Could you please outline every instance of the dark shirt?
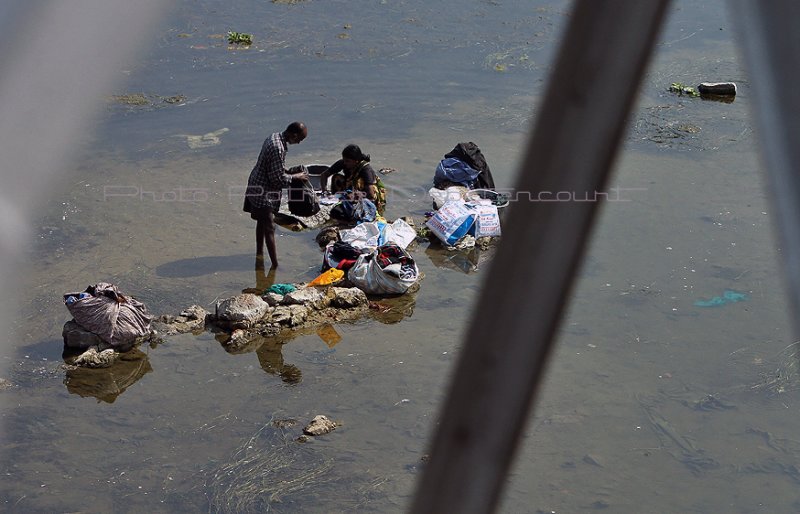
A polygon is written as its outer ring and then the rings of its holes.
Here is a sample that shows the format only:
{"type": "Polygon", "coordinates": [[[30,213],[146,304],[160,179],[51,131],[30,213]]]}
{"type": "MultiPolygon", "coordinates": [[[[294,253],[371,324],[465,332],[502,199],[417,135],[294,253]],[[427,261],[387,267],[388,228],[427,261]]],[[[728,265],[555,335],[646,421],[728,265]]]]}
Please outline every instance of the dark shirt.
{"type": "Polygon", "coordinates": [[[369,163],[357,166],[356,170],[349,172],[344,169],[344,164],[342,158],[330,166],[326,172],[326,175],[331,176],[339,172],[344,172],[348,188],[355,188],[355,183],[357,178],[361,178],[365,187],[369,185],[375,185],[377,182],[376,173],[369,163]]]}

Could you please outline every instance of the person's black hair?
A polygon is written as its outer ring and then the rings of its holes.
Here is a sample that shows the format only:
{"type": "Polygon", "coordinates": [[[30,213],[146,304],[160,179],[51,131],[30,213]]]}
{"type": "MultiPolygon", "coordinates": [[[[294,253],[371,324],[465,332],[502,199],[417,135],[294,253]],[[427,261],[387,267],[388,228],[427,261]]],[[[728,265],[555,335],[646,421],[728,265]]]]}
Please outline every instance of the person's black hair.
{"type": "Polygon", "coordinates": [[[353,144],[349,144],[343,149],[342,154],[343,158],[351,159],[357,161],[363,161],[370,162],[370,156],[363,153],[358,145],[353,144]]]}

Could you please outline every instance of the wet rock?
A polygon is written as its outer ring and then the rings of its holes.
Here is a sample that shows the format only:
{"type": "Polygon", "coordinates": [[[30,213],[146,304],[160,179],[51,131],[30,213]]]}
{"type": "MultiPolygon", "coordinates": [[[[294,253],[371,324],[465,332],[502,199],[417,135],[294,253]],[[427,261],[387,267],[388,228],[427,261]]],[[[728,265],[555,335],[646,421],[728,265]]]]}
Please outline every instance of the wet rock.
{"type": "Polygon", "coordinates": [[[62,332],[64,343],[67,347],[79,349],[87,349],[91,347],[103,346],[105,344],[98,335],[85,329],[73,319],[64,324],[62,332]]]}
{"type": "Polygon", "coordinates": [[[330,287],[328,291],[330,304],[332,307],[348,309],[346,308],[365,307],[368,305],[368,300],[365,293],[361,290],[357,288],[330,287]]]}
{"type": "Polygon", "coordinates": [[[271,321],[278,324],[291,327],[297,326],[303,323],[308,314],[308,310],[305,306],[299,305],[282,305],[275,308],[271,316],[271,321]]]}
{"type": "Polygon", "coordinates": [[[329,300],[326,296],[317,289],[313,287],[308,287],[295,290],[285,295],[283,299],[283,305],[302,305],[314,309],[321,309],[327,307],[329,300]]]}
{"type": "Polygon", "coordinates": [[[336,429],[337,424],[324,415],[316,415],[313,419],[303,430],[303,433],[307,435],[316,436],[327,434],[336,429]]]}
{"type": "Polygon", "coordinates": [[[329,243],[338,241],[340,238],[339,231],[337,227],[325,227],[319,232],[315,238],[315,240],[321,248],[325,248],[329,243]]]}
{"type": "Polygon", "coordinates": [[[73,364],[80,367],[101,368],[108,367],[114,364],[118,359],[120,355],[111,348],[100,351],[99,352],[97,346],[92,346],[82,354],[75,358],[73,364]]]}
{"type": "Polygon", "coordinates": [[[294,426],[298,423],[296,419],[290,418],[275,420],[271,423],[274,427],[283,429],[284,428],[289,428],[294,426]]]}
{"type": "Polygon", "coordinates": [[[261,297],[253,294],[241,294],[225,300],[217,305],[216,314],[216,324],[234,329],[239,328],[250,328],[263,319],[269,311],[270,307],[261,297]]]}
{"type": "Polygon", "coordinates": [[[206,317],[209,313],[202,307],[197,305],[193,305],[180,313],[180,316],[185,317],[189,321],[201,321],[205,322],[206,317]]]}
{"type": "Polygon", "coordinates": [[[275,322],[271,322],[260,326],[259,325],[258,332],[259,335],[265,338],[277,336],[281,332],[282,328],[280,324],[275,322]]]}
{"type": "Polygon", "coordinates": [[[204,330],[207,321],[211,316],[206,310],[197,305],[193,305],[183,311],[178,316],[168,315],[161,315],[155,321],[153,326],[158,331],[168,335],[172,335],[180,333],[196,332],[204,330]]]}
{"type": "Polygon", "coordinates": [[[259,334],[249,331],[240,329],[235,329],[232,333],[230,338],[223,344],[225,349],[229,353],[248,353],[257,349],[264,341],[259,336],[259,334]]]}
{"type": "Polygon", "coordinates": [[[302,436],[297,437],[296,441],[299,443],[307,443],[312,441],[311,437],[310,437],[306,435],[300,435],[302,436]]]}
{"type": "Polygon", "coordinates": [[[261,296],[261,297],[269,306],[274,307],[283,303],[284,296],[278,293],[268,292],[261,296]]]}
{"type": "Polygon", "coordinates": [[[6,379],[0,378],[0,390],[4,390],[13,387],[13,385],[10,381],[6,379]]]}

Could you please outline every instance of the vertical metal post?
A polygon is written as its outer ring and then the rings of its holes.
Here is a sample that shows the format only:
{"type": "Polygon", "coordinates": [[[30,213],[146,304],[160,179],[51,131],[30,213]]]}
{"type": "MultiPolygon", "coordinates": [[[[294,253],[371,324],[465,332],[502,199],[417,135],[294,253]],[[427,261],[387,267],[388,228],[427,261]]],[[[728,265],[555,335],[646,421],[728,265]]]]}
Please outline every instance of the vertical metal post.
{"type": "Polygon", "coordinates": [[[788,291],[796,332],[800,327],[800,235],[800,97],[795,89],[800,79],[800,31],[797,26],[800,15],[800,3],[790,0],[772,0],[765,2],[746,0],[730,0],[732,18],[737,26],[739,39],[753,86],[754,112],[757,123],[762,154],[766,166],[780,238],[783,264],[788,282],[788,291]]]}
{"type": "Polygon", "coordinates": [[[571,286],[591,230],[593,220],[642,77],[669,0],[577,0],[520,170],[516,190],[518,195],[503,229],[505,234],[485,281],[434,437],[430,460],[420,479],[412,508],[413,513],[486,513],[495,508],[545,365],[571,286]]]}

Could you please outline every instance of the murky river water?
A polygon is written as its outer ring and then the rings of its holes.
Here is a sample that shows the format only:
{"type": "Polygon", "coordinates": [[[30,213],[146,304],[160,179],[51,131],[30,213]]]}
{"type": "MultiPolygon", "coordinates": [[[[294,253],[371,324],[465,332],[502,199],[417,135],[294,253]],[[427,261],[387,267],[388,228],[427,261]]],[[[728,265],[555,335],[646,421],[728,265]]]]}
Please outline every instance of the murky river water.
{"type": "MultiPolygon", "coordinates": [[[[82,159],[69,169],[39,221],[13,341],[3,431],[0,500],[8,512],[401,512],[408,505],[449,375],[491,254],[450,254],[422,243],[412,251],[426,277],[418,294],[396,301],[390,315],[335,327],[343,339],[331,349],[314,333],[238,355],[228,354],[210,333],[181,335],[135,353],[124,364],[88,376],[62,369],[61,327],[69,318],[59,295],[109,280],[159,313],[175,313],[194,303],[205,306],[266,280],[253,266],[253,224],[231,191],[244,184],[264,137],[298,118],[309,124],[309,139],[291,148],[287,163],[332,162],[345,144],[357,141],[379,167],[397,168],[384,179],[391,191],[387,216],[421,216],[431,206],[427,192],[437,161],[459,141],[473,141],[482,147],[499,187],[513,187],[515,167],[569,8],[566,2],[476,1],[466,3],[405,1],[180,2],[147,54],[118,70],[128,77],[121,94],[144,93],[146,106],[110,101],[96,132],[82,137],[82,159]],[[306,444],[294,442],[303,424],[321,412],[343,424],[334,433],[306,444]],[[229,30],[255,34],[251,49],[230,49],[222,37],[229,30]],[[197,149],[188,143],[212,132],[197,149]]],[[[800,509],[796,375],[778,257],[749,114],[751,84],[735,51],[730,21],[722,2],[675,2],[641,94],[613,181],[625,201],[605,203],[547,378],[503,498],[503,512],[794,512],[800,509]],[[679,97],[665,91],[671,82],[694,84],[704,81],[736,80],[740,92],[733,104],[679,97]],[[746,294],[746,300],[708,308],[695,305],[728,291],[746,294]]],[[[312,233],[279,230],[280,263],[275,281],[302,281],[315,277],[322,259],[312,233]]],[[[519,274],[543,271],[527,269],[521,255],[519,274]]]]}

